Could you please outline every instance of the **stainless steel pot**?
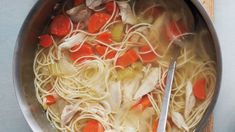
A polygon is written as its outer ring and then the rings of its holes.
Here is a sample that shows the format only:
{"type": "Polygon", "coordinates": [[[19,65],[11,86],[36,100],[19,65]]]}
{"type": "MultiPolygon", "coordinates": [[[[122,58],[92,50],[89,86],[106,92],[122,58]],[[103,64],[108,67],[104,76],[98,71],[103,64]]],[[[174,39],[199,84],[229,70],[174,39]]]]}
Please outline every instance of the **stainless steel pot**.
{"type": "MultiPolygon", "coordinates": [[[[37,47],[36,43],[38,42],[37,37],[43,30],[50,17],[53,12],[53,8],[55,4],[62,0],[39,0],[31,10],[24,23],[19,33],[15,48],[14,54],[13,67],[13,73],[15,89],[18,101],[21,108],[23,114],[26,120],[33,131],[49,131],[51,132],[55,130],[50,124],[46,117],[45,113],[40,105],[37,100],[35,95],[34,82],[33,65],[33,61],[35,53],[37,47]]],[[[212,46],[216,54],[217,70],[217,78],[215,92],[211,103],[204,115],[203,118],[198,125],[196,131],[201,131],[205,126],[208,119],[211,114],[217,99],[219,93],[222,69],[221,54],[218,39],[215,30],[211,21],[209,17],[204,9],[198,0],[185,0],[185,1],[197,17],[196,18],[198,22],[208,28],[210,34],[209,35],[213,43],[212,46]]]]}

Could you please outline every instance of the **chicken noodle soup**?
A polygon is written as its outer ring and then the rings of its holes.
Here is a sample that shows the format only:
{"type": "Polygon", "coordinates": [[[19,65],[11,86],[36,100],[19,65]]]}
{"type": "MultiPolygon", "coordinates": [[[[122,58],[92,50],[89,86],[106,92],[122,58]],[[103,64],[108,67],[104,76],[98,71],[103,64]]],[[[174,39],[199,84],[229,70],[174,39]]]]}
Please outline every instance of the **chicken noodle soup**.
{"type": "Polygon", "coordinates": [[[205,29],[194,31],[192,19],[183,8],[171,8],[161,0],[144,2],[136,1],[89,0],[75,0],[73,1],[66,1],[61,10],[57,15],[52,17],[52,21],[44,33],[39,36],[39,46],[34,61],[34,67],[36,95],[39,102],[45,110],[47,118],[58,131],[107,132],[155,132],[157,128],[164,90],[166,85],[166,79],[168,67],[171,58],[174,54],[175,42],[184,44],[177,60],[177,66],[172,89],[166,131],[193,131],[203,115],[211,101],[214,92],[216,76],[215,63],[213,57],[204,46],[209,44],[205,40],[208,31],[205,29]]]}

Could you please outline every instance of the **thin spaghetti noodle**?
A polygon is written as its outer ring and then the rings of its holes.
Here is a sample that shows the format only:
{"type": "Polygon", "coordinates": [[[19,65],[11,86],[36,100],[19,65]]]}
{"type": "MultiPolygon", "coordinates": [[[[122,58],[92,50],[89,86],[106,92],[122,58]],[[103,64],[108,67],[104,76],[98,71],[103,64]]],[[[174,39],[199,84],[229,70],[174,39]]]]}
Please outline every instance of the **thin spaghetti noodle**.
{"type": "MultiPolygon", "coordinates": [[[[116,23],[123,23],[120,19],[118,5],[113,0],[113,11],[109,18],[98,32],[91,33],[84,29],[79,29],[81,22],[74,28],[74,23],[70,20],[71,28],[69,32],[66,36],[60,38],[52,36],[53,44],[47,48],[39,48],[36,53],[33,66],[35,77],[34,82],[36,97],[45,110],[48,119],[58,131],[70,132],[81,131],[86,127],[88,121],[94,120],[100,123],[102,128],[106,131],[118,131],[123,132],[131,130],[141,132],[154,130],[154,121],[159,119],[165,85],[169,62],[174,50],[174,43],[180,41],[186,45],[181,50],[177,62],[176,72],[174,78],[167,124],[167,131],[177,130],[180,131],[188,131],[185,127],[176,125],[185,123],[189,131],[193,131],[203,116],[212,99],[214,91],[216,79],[216,63],[211,55],[206,52],[205,43],[203,39],[207,35],[204,30],[193,33],[180,31],[180,27],[175,28],[176,31],[169,33],[174,36],[170,41],[164,39],[163,35],[170,35],[165,30],[155,36],[149,36],[154,31],[165,27],[167,22],[172,19],[178,14],[177,19],[181,18],[185,20],[187,16],[180,16],[177,12],[173,15],[168,9],[164,10],[169,15],[163,15],[164,18],[162,23],[158,23],[161,28],[155,30],[156,23],[147,23],[138,18],[144,15],[143,14],[158,7],[162,8],[166,5],[156,4],[152,4],[148,7],[140,14],[135,11],[139,3],[136,1],[130,6],[131,12],[138,21],[136,25],[124,24],[123,31],[120,36],[122,37],[120,42],[112,41],[108,43],[96,37],[102,34],[109,33],[116,23]],[[206,83],[205,88],[206,96],[204,100],[197,100],[194,89],[194,83],[198,80],[204,78],[206,83]],[[127,64],[131,62],[128,66],[122,65],[117,65],[120,60],[131,48],[136,54],[136,56],[132,54],[128,56],[127,64]],[[79,39],[79,43],[76,43],[74,48],[60,49],[60,45],[79,39]],[[92,47],[92,54],[79,55],[79,51],[83,49],[84,45],[88,45],[92,47]],[[102,54],[97,54],[98,51],[93,52],[97,44],[101,45],[105,48],[102,54]],[[136,100],[134,97],[140,89],[145,94],[136,100]],[[150,48],[144,52],[138,50],[143,46],[147,46],[150,48]],[[190,95],[190,99],[196,99],[194,104],[186,99],[186,95],[190,95]],[[74,60],[69,57],[72,52],[78,54],[74,60]],[[175,119],[174,113],[181,115],[183,120],[175,119]],[[155,60],[146,61],[144,55],[152,57],[155,60]],[[48,103],[48,96],[53,97],[52,104],[48,103]],[[192,109],[186,108],[186,103],[191,103],[192,109]],[[106,57],[114,52],[113,57],[108,58],[106,57]],[[159,39],[158,41],[150,39],[155,37],[159,39]],[[151,87],[152,82],[157,83],[151,87]],[[85,37],[78,36],[82,33],[85,37]],[[184,114],[187,110],[188,114],[184,114]]],[[[99,11],[105,12],[106,7],[99,7],[99,11]]]]}

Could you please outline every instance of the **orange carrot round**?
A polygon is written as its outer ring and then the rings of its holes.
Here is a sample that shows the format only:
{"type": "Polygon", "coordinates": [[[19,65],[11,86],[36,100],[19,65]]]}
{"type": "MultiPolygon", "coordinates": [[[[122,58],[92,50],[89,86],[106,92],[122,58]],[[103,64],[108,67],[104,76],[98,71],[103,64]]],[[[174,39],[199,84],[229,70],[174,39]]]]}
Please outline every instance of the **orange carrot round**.
{"type": "Polygon", "coordinates": [[[89,18],[88,23],[88,32],[93,33],[95,33],[99,31],[101,27],[105,25],[104,24],[108,21],[111,16],[109,14],[105,13],[97,12],[99,13],[95,13],[89,18]]]}
{"type": "Polygon", "coordinates": [[[151,105],[151,103],[147,95],[146,95],[144,96],[143,96],[139,102],[134,105],[133,105],[131,109],[137,109],[143,111],[148,107],[152,106],[151,105]]]}
{"type": "Polygon", "coordinates": [[[54,96],[53,95],[49,95],[47,96],[46,97],[46,103],[47,105],[51,105],[56,103],[56,100],[54,96]]]}
{"type": "Polygon", "coordinates": [[[132,64],[138,60],[138,57],[136,53],[133,49],[131,49],[129,50],[117,59],[116,65],[119,66],[124,67],[124,68],[132,64]]]}
{"type": "Polygon", "coordinates": [[[86,1],[84,0],[74,0],[74,5],[77,6],[82,4],[86,1]]]}
{"type": "MultiPolygon", "coordinates": [[[[107,2],[105,5],[106,11],[110,14],[112,14],[114,10],[114,1],[109,1],[111,2],[107,2]]],[[[117,9],[118,11],[118,8],[117,9]]]]}
{"type": "Polygon", "coordinates": [[[173,21],[169,22],[166,26],[165,30],[166,36],[166,40],[170,42],[171,41],[177,37],[178,36],[186,32],[186,28],[185,25],[183,25],[182,21],[173,21]]]}
{"type": "Polygon", "coordinates": [[[71,26],[70,22],[70,18],[64,15],[59,15],[55,17],[54,17],[51,23],[50,28],[50,33],[59,37],[63,37],[67,35],[70,31],[71,26]]]}
{"type": "Polygon", "coordinates": [[[90,119],[92,120],[88,120],[86,123],[84,129],[83,127],[83,132],[104,132],[104,129],[101,123],[100,123],[96,120],[90,119]]]}
{"type": "Polygon", "coordinates": [[[158,119],[154,119],[152,125],[152,132],[157,132],[158,124],[159,120],[158,119]]]}
{"type": "MultiPolygon", "coordinates": [[[[100,45],[96,45],[95,48],[96,51],[98,55],[103,56],[105,53],[108,47],[100,45]]],[[[110,59],[114,58],[115,54],[116,56],[116,51],[108,51],[108,53],[105,57],[105,59],[110,59]]]]}
{"type": "Polygon", "coordinates": [[[101,41],[105,43],[109,43],[108,44],[112,43],[112,38],[111,40],[112,34],[108,32],[105,32],[97,36],[97,38],[100,42],[101,41]]]}
{"type": "Polygon", "coordinates": [[[50,47],[53,43],[52,37],[50,35],[46,34],[39,36],[39,41],[40,39],[39,44],[39,45],[45,48],[50,47]]]}
{"type": "MultiPolygon", "coordinates": [[[[91,46],[87,44],[83,44],[80,49],[74,52],[70,52],[70,56],[71,60],[75,61],[76,60],[81,57],[86,56],[90,56],[94,54],[94,52],[91,46]]],[[[80,63],[83,62],[87,60],[91,60],[94,59],[90,57],[86,57],[81,59],[80,59],[76,62],[80,63]]],[[[80,46],[81,45],[77,45],[73,47],[72,46],[72,50],[74,50],[80,46]]]]}
{"type": "Polygon", "coordinates": [[[140,53],[140,56],[143,62],[145,63],[149,63],[155,61],[157,56],[155,55],[153,51],[151,51],[151,47],[150,49],[149,45],[145,45],[145,46],[139,48],[139,51],[142,52],[147,52],[149,53],[140,53]],[[148,52],[149,50],[150,52],[148,52]]]}
{"type": "Polygon", "coordinates": [[[206,80],[207,79],[204,78],[196,80],[193,86],[193,92],[195,97],[199,100],[205,100],[206,98],[206,80]]]}

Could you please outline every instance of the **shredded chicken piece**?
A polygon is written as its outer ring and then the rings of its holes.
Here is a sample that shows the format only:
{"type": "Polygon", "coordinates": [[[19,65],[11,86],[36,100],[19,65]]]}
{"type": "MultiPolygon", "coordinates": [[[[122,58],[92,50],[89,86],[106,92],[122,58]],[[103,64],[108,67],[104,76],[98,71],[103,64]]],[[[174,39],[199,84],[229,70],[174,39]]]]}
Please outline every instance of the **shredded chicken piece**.
{"type": "Polygon", "coordinates": [[[96,7],[100,6],[103,2],[105,0],[86,0],[86,6],[89,8],[93,10],[97,8],[96,7]]]}
{"type": "Polygon", "coordinates": [[[161,16],[156,19],[152,25],[152,29],[151,27],[148,37],[148,40],[152,42],[154,42],[160,39],[160,36],[162,32],[161,33],[162,29],[162,28],[164,24],[167,17],[165,16],[167,16],[166,13],[163,13],[161,16]],[[157,29],[159,30],[154,30],[157,29]]]}
{"type": "Polygon", "coordinates": [[[65,43],[64,41],[61,45],[60,44],[58,48],[61,49],[69,49],[76,45],[76,44],[80,43],[85,39],[86,35],[83,33],[79,33],[75,35],[68,39],[65,39],[65,43]]]}
{"type": "Polygon", "coordinates": [[[129,78],[125,80],[123,80],[122,85],[123,97],[123,101],[126,102],[133,101],[133,98],[136,92],[137,91],[140,84],[142,77],[143,79],[143,74],[138,74],[133,77],[134,78],[129,79],[129,78]]]}
{"type": "Polygon", "coordinates": [[[65,58],[61,58],[59,61],[59,66],[60,70],[63,75],[70,75],[76,73],[77,70],[76,69],[73,64],[72,64],[65,58]]]}
{"type": "MultiPolygon", "coordinates": [[[[130,39],[131,42],[139,42],[139,39],[141,43],[142,41],[144,44],[145,40],[142,38],[141,37],[141,36],[137,34],[136,34],[132,35],[132,37],[130,39]]],[[[135,30],[136,31],[142,33],[142,34],[147,36],[149,32],[147,26],[142,26],[135,30]]]]}
{"type": "Polygon", "coordinates": [[[108,99],[109,102],[111,106],[114,111],[118,110],[120,108],[122,99],[121,88],[120,89],[121,85],[120,81],[117,82],[112,82],[109,90],[110,91],[110,95],[108,99]]]}
{"type": "Polygon", "coordinates": [[[172,120],[174,123],[178,128],[182,128],[186,130],[187,131],[189,131],[189,129],[186,123],[185,122],[185,121],[182,115],[178,112],[173,112],[172,115],[172,120]]]}
{"type": "Polygon", "coordinates": [[[120,11],[120,14],[123,22],[126,23],[133,25],[137,23],[137,18],[134,16],[130,6],[128,2],[129,1],[118,1],[117,3],[119,7],[120,11]]]}
{"type": "Polygon", "coordinates": [[[61,116],[61,120],[64,125],[70,122],[70,121],[79,110],[79,104],[73,104],[69,105],[66,105],[63,110],[61,116]]]}
{"type": "Polygon", "coordinates": [[[79,33],[67,39],[65,39],[65,41],[61,44],[58,46],[58,56],[61,57],[61,51],[66,49],[70,49],[71,48],[77,44],[79,44],[83,42],[86,36],[87,35],[83,33],[79,33]]]}
{"type": "Polygon", "coordinates": [[[186,95],[185,106],[185,110],[184,114],[185,118],[187,118],[192,110],[196,103],[196,99],[194,95],[193,94],[192,83],[188,81],[186,87],[186,95]]]}
{"type": "Polygon", "coordinates": [[[154,90],[154,89],[158,82],[160,78],[161,74],[161,70],[158,68],[151,68],[149,72],[145,77],[144,75],[144,80],[142,80],[141,84],[138,90],[134,96],[134,100],[140,99],[140,98],[153,90],[154,90]]]}
{"type": "Polygon", "coordinates": [[[91,10],[90,10],[86,7],[82,5],[78,5],[80,6],[77,6],[71,9],[66,12],[70,17],[73,22],[77,23],[82,21],[83,22],[84,22],[88,19],[91,14],[91,10]]]}

